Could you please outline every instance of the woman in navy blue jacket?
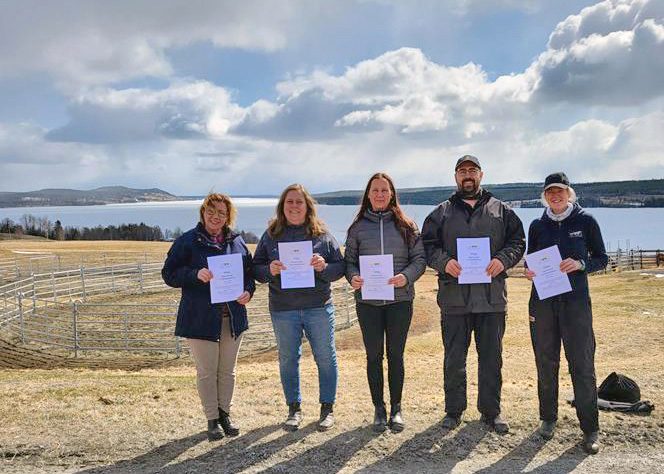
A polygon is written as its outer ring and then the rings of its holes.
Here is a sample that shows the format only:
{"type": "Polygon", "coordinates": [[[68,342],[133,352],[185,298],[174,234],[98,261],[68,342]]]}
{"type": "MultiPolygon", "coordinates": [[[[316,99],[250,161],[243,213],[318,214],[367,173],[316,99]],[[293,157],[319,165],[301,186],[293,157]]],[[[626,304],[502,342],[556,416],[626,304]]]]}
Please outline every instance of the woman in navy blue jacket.
{"type": "MultiPolygon", "coordinates": [[[[556,427],[558,407],[558,379],[561,339],[564,347],[573,386],[576,410],[583,434],[583,447],[590,455],[599,451],[598,434],[599,429],[596,381],[594,363],[595,341],[592,323],[591,303],[588,286],[588,274],[605,268],[608,261],[599,225],[594,217],[584,211],[575,201],[576,196],[565,173],[560,172],[549,175],[545,180],[543,198],[546,209],[542,217],[533,221],[530,226],[527,247],[528,254],[557,244],[562,258],[560,270],[568,275],[573,291],[540,300],[533,284],[529,305],[531,339],[535,355],[538,377],[539,408],[541,423],[539,434],[546,439],[552,438],[556,427]]],[[[534,272],[526,268],[526,276],[530,281],[535,276],[534,272]]]]}
{"type": "Polygon", "coordinates": [[[231,230],[235,222],[236,210],[228,195],[214,193],[208,195],[199,209],[200,221],[196,227],[186,232],[172,244],[162,270],[162,277],[169,286],[182,289],[176,324],[175,335],[187,338],[196,366],[198,391],[208,423],[207,433],[210,441],[220,439],[225,435],[236,436],[240,431],[233,423],[229,415],[234,391],[236,363],[243,333],[248,327],[246,304],[250,301],[255,289],[252,273],[252,258],[241,236],[231,230]],[[214,277],[207,267],[207,257],[226,254],[241,254],[244,268],[244,291],[236,301],[211,304],[209,281],[214,277]]]}

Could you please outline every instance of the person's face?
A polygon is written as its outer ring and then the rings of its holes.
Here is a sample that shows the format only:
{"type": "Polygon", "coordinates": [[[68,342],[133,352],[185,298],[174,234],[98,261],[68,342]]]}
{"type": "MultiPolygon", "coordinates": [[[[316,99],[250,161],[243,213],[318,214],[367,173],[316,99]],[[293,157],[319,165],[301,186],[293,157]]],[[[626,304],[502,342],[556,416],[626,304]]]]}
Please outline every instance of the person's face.
{"type": "Polygon", "coordinates": [[[371,183],[368,196],[371,206],[374,211],[382,211],[387,209],[392,198],[392,193],[388,181],[383,178],[375,178],[371,183]]]}
{"type": "Polygon", "coordinates": [[[544,194],[548,205],[550,207],[554,214],[559,214],[565,211],[568,205],[570,194],[568,189],[555,186],[549,188],[545,190],[544,194]]]}
{"type": "Polygon", "coordinates": [[[291,190],[286,195],[284,202],[284,212],[288,225],[301,225],[305,222],[307,209],[306,201],[302,193],[296,190],[291,190]]]}
{"type": "Polygon", "coordinates": [[[455,178],[458,190],[468,194],[474,194],[479,190],[480,184],[483,177],[483,172],[473,162],[464,162],[459,166],[455,172],[455,178]]]}
{"type": "Polygon", "coordinates": [[[203,214],[204,218],[204,225],[207,232],[212,235],[218,235],[222,230],[228,219],[228,210],[226,204],[222,202],[211,202],[209,206],[205,209],[203,214]]]}

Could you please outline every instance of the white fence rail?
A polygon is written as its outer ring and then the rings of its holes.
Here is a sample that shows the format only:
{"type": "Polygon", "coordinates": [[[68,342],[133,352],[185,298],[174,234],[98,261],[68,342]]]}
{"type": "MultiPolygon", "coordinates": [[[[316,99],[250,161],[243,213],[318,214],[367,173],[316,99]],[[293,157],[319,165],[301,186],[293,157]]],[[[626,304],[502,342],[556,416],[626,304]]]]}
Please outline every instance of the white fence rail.
{"type": "MultiPolygon", "coordinates": [[[[173,352],[179,355],[188,348],[180,338],[173,336],[179,291],[166,286],[160,277],[161,262],[147,263],[138,263],[40,273],[0,286],[0,333],[22,343],[57,348],[73,352],[76,357],[82,352],[129,351],[146,351],[173,352]],[[125,302],[106,302],[113,295],[118,298],[125,296],[125,302]],[[126,302],[132,298],[140,302],[126,302]]],[[[253,352],[276,346],[268,309],[267,285],[260,285],[248,307],[250,326],[243,339],[243,352],[253,352]]],[[[337,328],[347,328],[356,321],[355,308],[352,291],[344,280],[333,284],[333,297],[336,309],[337,328]]]]}

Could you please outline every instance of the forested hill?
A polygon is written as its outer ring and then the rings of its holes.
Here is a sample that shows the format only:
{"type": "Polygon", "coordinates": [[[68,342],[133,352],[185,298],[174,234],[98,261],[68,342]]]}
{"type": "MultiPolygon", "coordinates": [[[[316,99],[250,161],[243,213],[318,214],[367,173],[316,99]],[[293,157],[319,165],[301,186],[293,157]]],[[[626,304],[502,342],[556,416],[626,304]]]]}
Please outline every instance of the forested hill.
{"type": "Polygon", "coordinates": [[[85,205],[95,205],[115,203],[123,203],[153,201],[166,201],[177,200],[176,196],[157,188],[147,189],[134,189],[121,186],[108,186],[89,190],[57,189],[45,189],[27,192],[0,192],[0,207],[56,206],[85,205]]]}
{"type": "MultiPolygon", "coordinates": [[[[652,180],[640,180],[573,184],[581,205],[585,207],[664,207],[664,179],[654,179],[652,180]]],[[[488,184],[483,186],[501,200],[508,201],[513,207],[541,207],[540,198],[543,183],[510,183],[508,184],[488,184]]],[[[457,188],[449,186],[444,187],[406,188],[398,190],[400,203],[407,204],[435,205],[447,199],[457,188]]],[[[314,196],[320,204],[337,205],[358,205],[363,191],[359,190],[349,190],[318,194],[314,196]]]]}

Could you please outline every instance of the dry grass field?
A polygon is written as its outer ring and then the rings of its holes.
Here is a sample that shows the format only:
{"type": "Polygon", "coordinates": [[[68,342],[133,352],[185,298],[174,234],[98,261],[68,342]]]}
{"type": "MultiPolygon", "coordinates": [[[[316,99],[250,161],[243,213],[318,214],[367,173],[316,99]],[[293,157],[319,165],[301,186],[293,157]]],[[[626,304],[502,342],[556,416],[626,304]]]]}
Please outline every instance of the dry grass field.
{"type": "Polygon", "coordinates": [[[538,424],[535,368],[528,330],[527,303],[530,283],[517,277],[509,280],[510,301],[504,347],[503,411],[513,429],[504,437],[484,430],[475,407],[477,367],[475,350],[471,348],[469,359],[469,408],[460,429],[447,433],[439,426],[443,415],[442,353],[435,277],[428,272],[418,283],[415,314],[406,351],[406,382],[403,405],[407,427],[403,433],[374,435],[368,427],[373,414],[365,374],[365,357],[358,326],[337,334],[340,375],[335,427],[327,433],[316,432],[318,390],[316,371],[310,352],[305,350],[302,367],[305,426],[294,434],[280,429],[286,410],[280,386],[276,359],[274,351],[243,358],[239,364],[234,416],[242,429],[241,437],[208,444],[203,430],[205,423],[196,393],[194,370],[189,359],[146,361],[120,360],[114,368],[90,368],[85,361],[68,366],[55,364],[49,370],[38,368],[50,355],[29,353],[8,344],[0,345],[0,359],[33,360],[33,369],[0,368],[0,472],[169,472],[281,472],[285,473],[382,472],[664,472],[664,278],[632,272],[594,276],[591,281],[597,344],[596,367],[599,382],[612,371],[622,372],[638,380],[643,397],[658,406],[650,416],[600,412],[602,450],[597,456],[586,456],[578,445],[580,434],[574,410],[563,401],[572,392],[564,361],[561,365],[561,396],[559,429],[554,439],[545,443],[534,433],[538,424]]]}

